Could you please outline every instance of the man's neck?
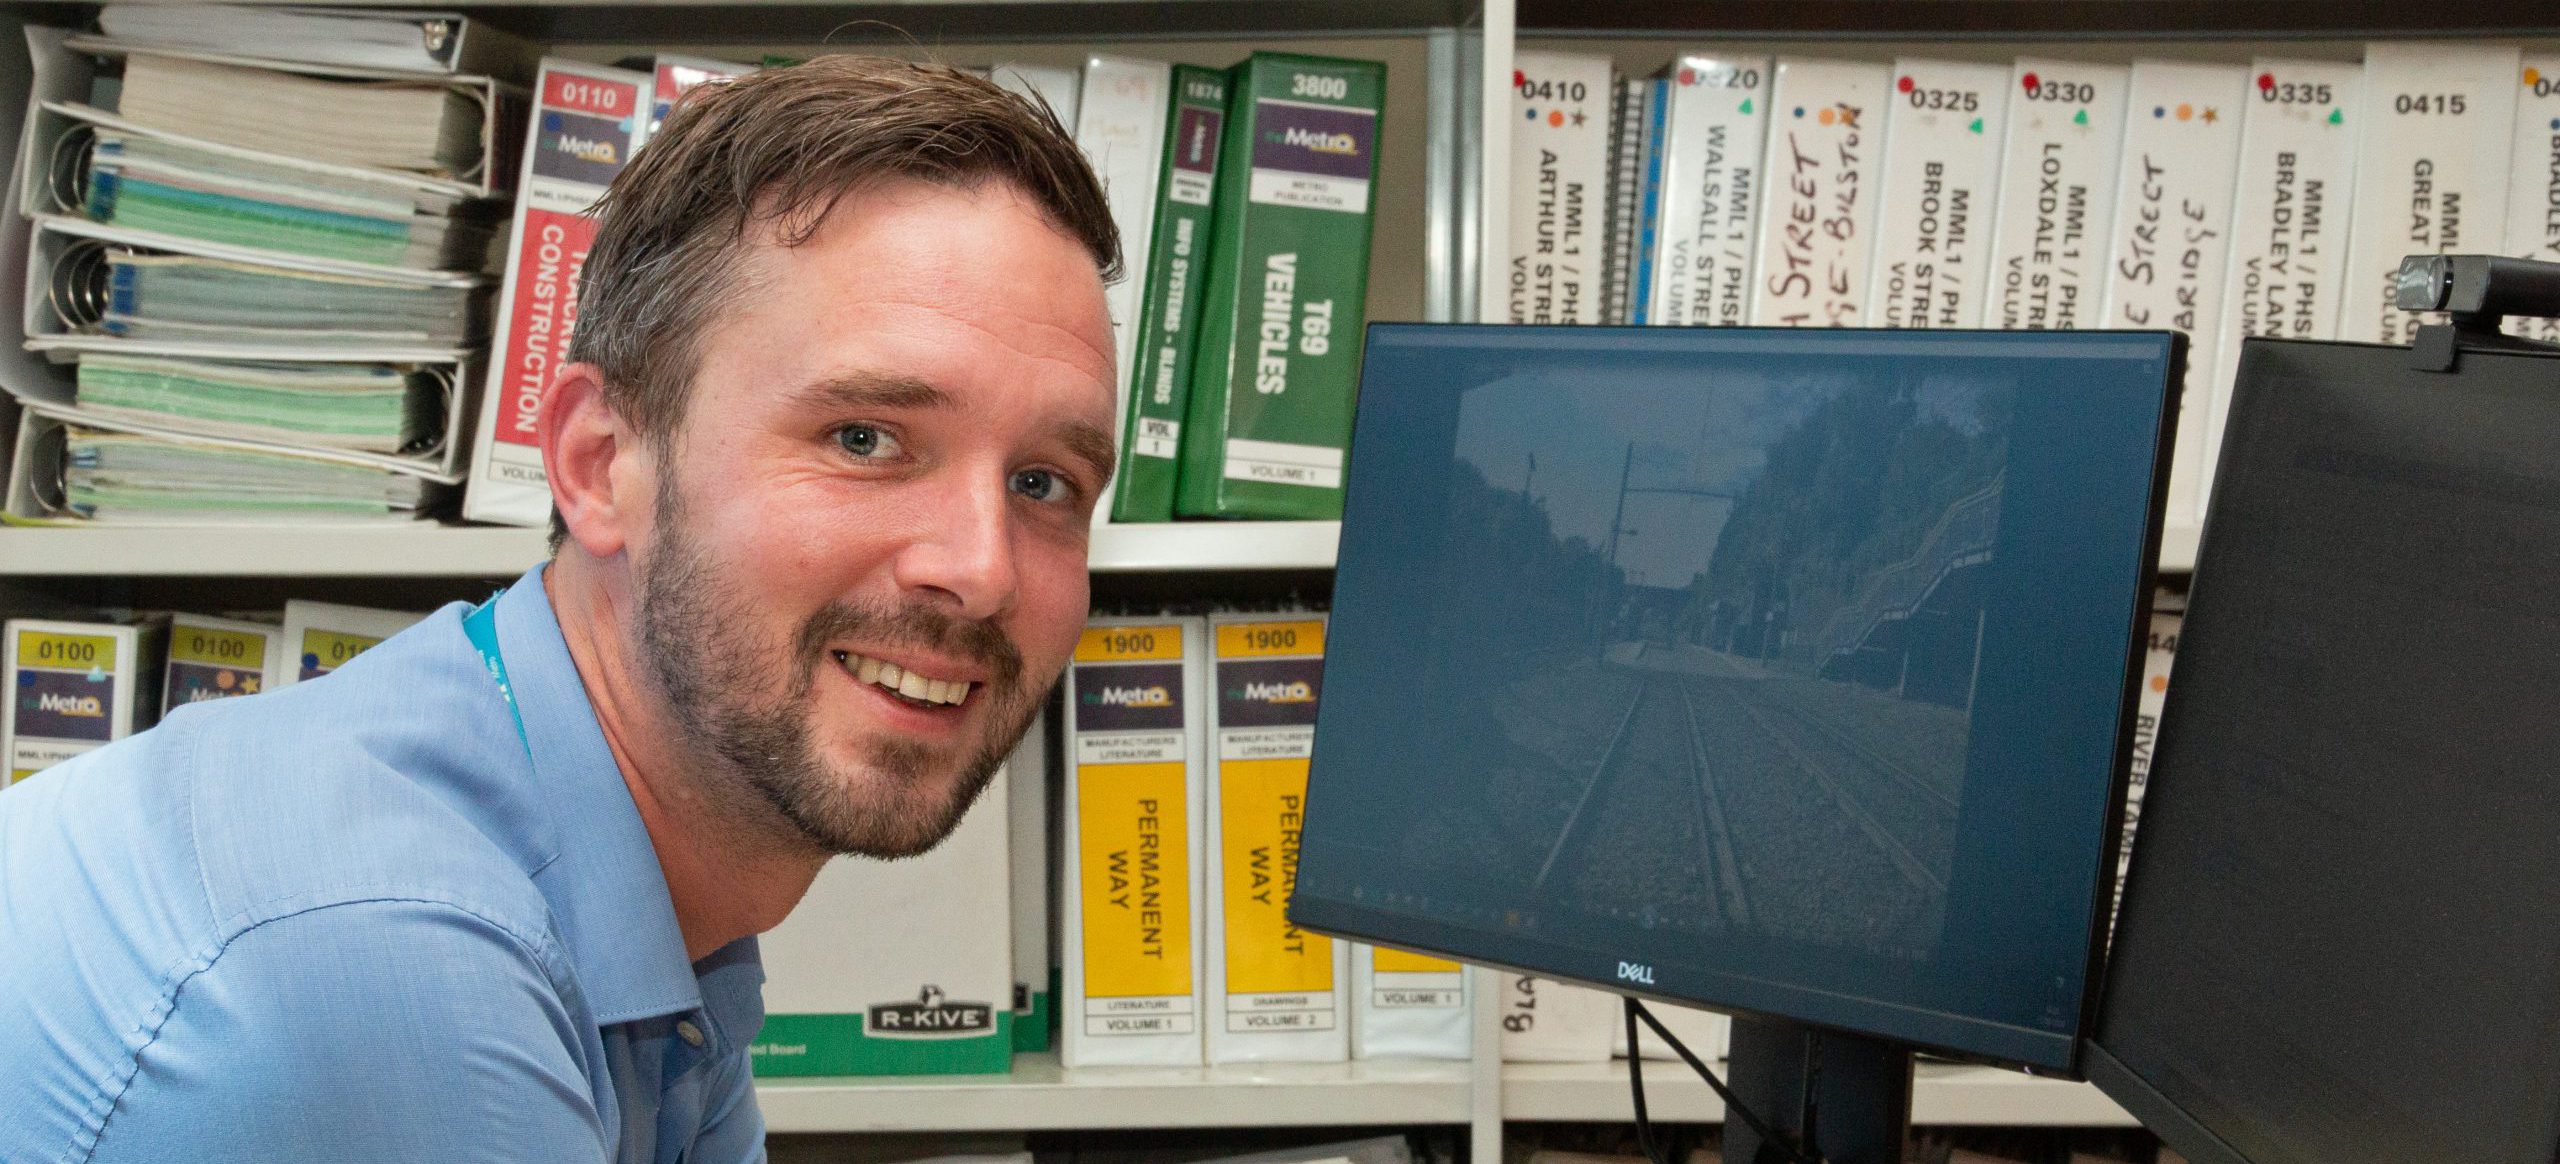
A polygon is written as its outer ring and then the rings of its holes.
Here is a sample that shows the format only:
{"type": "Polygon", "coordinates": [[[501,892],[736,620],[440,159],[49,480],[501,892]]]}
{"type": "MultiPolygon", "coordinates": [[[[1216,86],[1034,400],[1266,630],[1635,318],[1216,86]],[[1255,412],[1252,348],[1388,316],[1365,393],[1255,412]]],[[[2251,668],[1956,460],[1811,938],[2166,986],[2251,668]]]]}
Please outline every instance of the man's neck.
{"type": "Polygon", "coordinates": [[[585,693],[655,849],[690,960],[698,960],[734,940],[769,930],[780,922],[805,893],[825,860],[824,855],[751,840],[765,831],[737,818],[736,807],[708,794],[693,777],[695,749],[675,730],[671,715],[630,649],[636,598],[626,576],[569,547],[565,548],[545,571],[545,587],[585,693]]]}

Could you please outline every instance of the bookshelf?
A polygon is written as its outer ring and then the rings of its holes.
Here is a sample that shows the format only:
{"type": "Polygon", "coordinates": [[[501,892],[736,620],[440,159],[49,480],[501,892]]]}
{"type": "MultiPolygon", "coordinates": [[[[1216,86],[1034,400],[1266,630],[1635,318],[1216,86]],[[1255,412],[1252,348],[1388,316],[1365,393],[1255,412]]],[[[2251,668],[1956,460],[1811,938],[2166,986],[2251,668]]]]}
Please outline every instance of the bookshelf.
{"type": "MultiPolygon", "coordinates": [[[[2312,5],[2270,0],[1843,0],[1819,5],[1763,0],[1210,0],[828,5],[540,0],[475,7],[490,22],[556,44],[561,54],[599,62],[662,47],[741,59],[852,48],[933,53],[956,63],[1077,61],[1094,50],[1220,65],[1257,46],[1386,60],[1390,68],[1381,212],[1372,251],[1371,320],[1465,320],[1499,297],[1507,209],[1508,134],[1483,132],[1508,121],[1514,46],[1608,53],[1629,73],[1651,73],[1683,46],[1747,41],[1756,49],[1887,57],[1899,51],[1998,61],[2027,51],[2121,59],[2135,52],[2243,60],[2257,50],[2344,57],[2366,37],[2494,36],[2547,45],[2560,31],[2560,12],[2533,0],[2488,0],[2442,9],[2354,0],[2312,5]]],[[[1470,1062],[1067,1071],[1052,1054],[1021,1056],[1009,1076],[770,1081],[758,1090],[776,1133],[1439,1124],[1468,1126],[1475,1160],[1498,1160],[1504,1123],[1627,1119],[1624,1064],[1499,1064],[1488,973],[1478,972],[1478,1055],[1470,1062]]],[[[543,555],[539,530],[453,526],[329,531],[0,528],[0,594],[23,582],[70,592],[174,592],[200,579],[268,581],[317,598],[361,597],[392,581],[508,578],[543,555]]],[[[1091,567],[1214,599],[1237,573],[1329,571],[1339,527],[1332,523],[1236,523],[1104,528],[1096,534],[1091,567]]],[[[1932,1063],[1923,1068],[1913,1113],[1920,1124],[2111,1126],[2132,1121],[2091,1087],[1978,1067],[1932,1063]]],[[[1648,1081],[1662,1119],[1711,1121],[1722,1113],[1703,1085],[1666,1063],[1648,1081]]],[[[14,118],[26,71],[10,40],[0,51],[0,118],[14,118]]],[[[2167,530],[2160,565],[2172,573],[2192,569],[2198,529],[2183,523],[2167,530]]],[[[9,4],[5,24],[83,20],[86,6],[9,4]]]]}

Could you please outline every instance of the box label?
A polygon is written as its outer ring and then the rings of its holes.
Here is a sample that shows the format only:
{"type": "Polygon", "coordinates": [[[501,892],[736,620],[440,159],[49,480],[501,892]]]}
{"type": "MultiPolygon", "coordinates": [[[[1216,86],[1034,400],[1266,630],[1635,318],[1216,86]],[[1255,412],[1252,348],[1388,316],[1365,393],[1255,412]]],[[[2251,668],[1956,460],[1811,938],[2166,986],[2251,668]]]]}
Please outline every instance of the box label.
{"type": "Polygon", "coordinates": [[[1220,765],[1220,811],[1225,907],[1225,958],[1230,1032],[1331,1029],[1337,1017],[1333,1013],[1334,962],[1331,939],[1304,931],[1289,922],[1285,913],[1294,884],[1301,846],[1307,763],[1303,757],[1256,760],[1224,760],[1220,765]]]}
{"type": "Polygon", "coordinates": [[[1856,327],[1866,320],[1865,293],[1876,213],[1873,187],[1887,68],[1863,63],[1794,60],[1778,63],[1773,96],[1752,317],[1761,326],[1856,327]]]}
{"type": "Polygon", "coordinates": [[[2104,241],[2111,226],[2129,75],[2126,69],[2047,60],[2018,61],[2002,170],[1987,325],[2009,330],[2074,330],[2095,325],[2104,291],[2104,241]]]}
{"type": "Polygon", "coordinates": [[[1193,1030],[1187,815],[1187,766],[1177,758],[1173,762],[1087,765],[1078,770],[1078,819],[1087,1012],[1083,1017],[1086,1033],[1097,1036],[1178,1033],[1193,1030]]]}
{"type": "Polygon", "coordinates": [[[384,640],[372,636],[314,628],[305,632],[299,650],[299,679],[307,681],[327,674],[384,640]]]}

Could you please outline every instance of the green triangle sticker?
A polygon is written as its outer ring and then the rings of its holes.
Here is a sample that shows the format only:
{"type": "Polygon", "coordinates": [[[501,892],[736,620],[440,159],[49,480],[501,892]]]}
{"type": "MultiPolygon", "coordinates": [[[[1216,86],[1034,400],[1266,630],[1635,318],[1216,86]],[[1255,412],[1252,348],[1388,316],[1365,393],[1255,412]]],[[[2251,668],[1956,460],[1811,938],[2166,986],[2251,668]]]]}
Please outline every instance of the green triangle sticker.
{"type": "Polygon", "coordinates": [[[1740,106],[1739,112],[1746,115],[1752,113],[1754,107],[1753,102],[1750,98],[1746,97],[1740,106]]]}
{"type": "Polygon", "coordinates": [[[2090,122],[2085,108],[2078,111],[2075,115],[2073,124],[2085,126],[2090,122]]]}
{"type": "Polygon", "coordinates": [[[2327,121],[2333,125],[2343,125],[2343,112],[2342,108],[2334,108],[2327,121]]]}
{"type": "Polygon", "coordinates": [[[1970,132],[1977,134],[1983,133],[1984,123],[1982,119],[1977,118],[1971,122],[1968,128],[1970,132]]]}

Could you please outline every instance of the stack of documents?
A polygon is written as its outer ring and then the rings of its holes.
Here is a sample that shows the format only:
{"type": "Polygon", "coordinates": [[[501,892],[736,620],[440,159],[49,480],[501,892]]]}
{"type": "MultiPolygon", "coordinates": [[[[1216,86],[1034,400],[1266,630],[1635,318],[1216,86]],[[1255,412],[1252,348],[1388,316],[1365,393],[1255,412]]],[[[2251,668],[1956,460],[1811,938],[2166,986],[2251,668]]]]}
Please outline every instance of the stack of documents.
{"type": "Polygon", "coordinates": [[[266,517],[409,518],[427,502],[430,483],[418,477],[281,452],[72,427],[64,429],[61,483],[63,508],[83,519],[99,521],[164,520],[177,517],[226,520],[266,517]]]}
{"type": "Polygon", "coordinates": [[[316,258],[413,269],[484,270],[489,262],[493,232],[488,222],[456,217],[463,201],[447,193],[370,178],[359,172],[340,173],[264,160],[249,152],[226,150],[183,139],[98,125],[91,128],[87,187],[79,210],[91,221],[135,230],[316,258]]]}
{"type": "Polygon", "coordinates": [[[413,82],[327,78],[135,51],[127,57],[118,112],[127,121],[180,135],[327,162],[442,175],[476,174],[481,165],[482,129],[488,115],[467,90],[432,81],[413,82]]]}
{"type": "Polygon", "coordinates": [[[164,252],[83,239],[69,245],[52,269],[54,304],[65,327],[73,331],[140,340],[318,346],[405,345],[455,347],[477,336],[475,288],[464,282],[412,282],[293,269],[234,260],[164,252]]]}
{"type": "Polygon", "coordinates": [[[490,74],[519,81],[530,74],[539,49],[521,39],[451,13],[280,8],[246,5],[146,3],[105,5],[98,13],[99,28],[109,36],[137,44],[186,48],[242,56],[268,56],[286,46],[295,59],[312,64],[422,73],[490,74]]]}
{"type": "MultiPolygon", "coordinates": [[[[212,34],[232,26],[219,10],[118,13],[151,34],[147,46],[59,30],[29,29],[34,66],[18,205],[35,223],[26,253],[25,346],[47,361],[7,384],[23,408],[4,512],[10,520],[175,524],[413,520],[442,511],[462,476],[462,433],[486,340],[490,267],[508,207],[487,163],[504,152],[497,105],[523,96],[511,83],[469,74],[451,42],[474,27],[456,16],[272,13],[339,27],[366,53],[432,50],[413,70],[389,71],[387,61],[321,62],[337,45],[320,31],[247,44],[212,34]]],[[[480,38],[483,49],[506,57],[502,38],[480,38]]]]}
{"type": "Polygon", "coordinates": [[[92,353],[85,353],[78,362],[76,403],[95,415],[170,426],[211,435],[381,453],[398,453],[440,436],[440,418],[423,406],[434,403],[435,388],[412,386],[419,372],[378,364],[256,363],[92,353]]]}

